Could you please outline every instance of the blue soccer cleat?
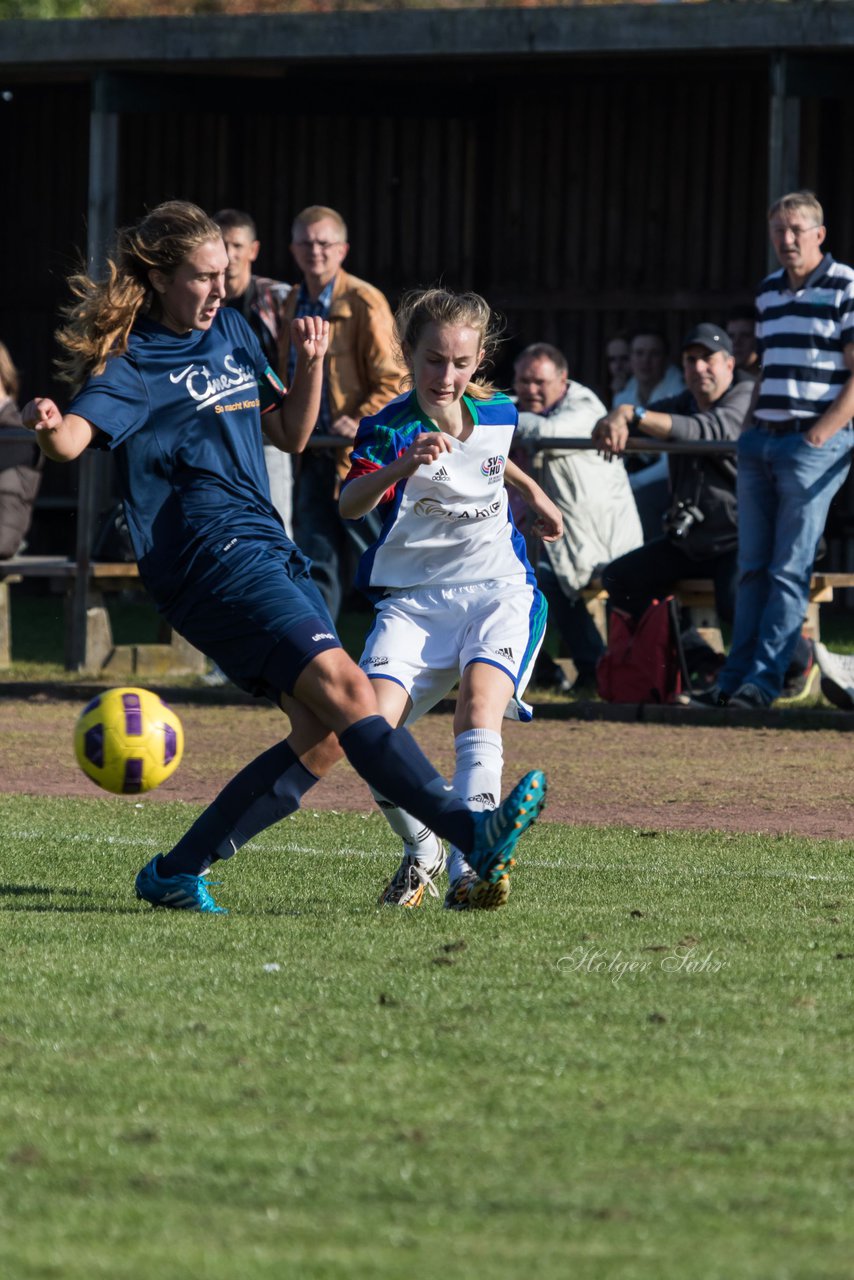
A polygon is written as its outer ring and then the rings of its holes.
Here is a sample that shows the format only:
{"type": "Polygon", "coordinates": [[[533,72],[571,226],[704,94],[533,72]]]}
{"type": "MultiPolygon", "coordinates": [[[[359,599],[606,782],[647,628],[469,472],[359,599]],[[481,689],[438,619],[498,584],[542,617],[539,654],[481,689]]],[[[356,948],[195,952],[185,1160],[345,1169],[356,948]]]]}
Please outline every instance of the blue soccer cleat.
{"type": "Polygon", "coordinates": [[[473,814],[475,825],[475,839],[473,851],[465,856],[480,880],[492,884],[497,883],[513,864],[513,852],[520,837],[537,818],[545,803],[547,786],[546,777],[542,771],[534,770],[524,776],[502,803],[495,810],[473,814]]]}
{"type": "Polygon", "coordinates": [[[208,913],[228,914],[227,909],[217,905],[203,877],[190,874],[181,874],[171,877],[160,877],[155,866],[161,855],[157,855],[140,870],[135,883],[137,897],[148,902],[154,906],[208,913]]]}

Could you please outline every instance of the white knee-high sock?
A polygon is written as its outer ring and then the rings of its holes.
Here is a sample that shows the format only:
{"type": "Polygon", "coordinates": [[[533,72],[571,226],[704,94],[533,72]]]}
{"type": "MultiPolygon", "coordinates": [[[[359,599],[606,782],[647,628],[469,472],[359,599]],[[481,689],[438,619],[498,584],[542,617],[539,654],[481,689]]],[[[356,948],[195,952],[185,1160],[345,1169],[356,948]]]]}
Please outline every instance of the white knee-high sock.
{"type": "MultiPolygon", "coordinates": [[[[453,781],[454,786],[473,810],[484,811],[496,808],[500,801],[503,764],[503,747],[500,732],[484,729],[470,729],[455,737],[456,765],[453,781]]],[[[461,851],[452,845],[448,861],[448,873],[450,882],[454,884],[469,867],[461,851]]]]}
{"type": "Polygon", "coordinates": [[[371,787],[374,798],[391,828],[403,841],[405,853],[412,855],[416,861],[426,866],[433,866],[436,862],[441,845],[441,841],[431,830],[405,810],[395,805],[371,787]]]}

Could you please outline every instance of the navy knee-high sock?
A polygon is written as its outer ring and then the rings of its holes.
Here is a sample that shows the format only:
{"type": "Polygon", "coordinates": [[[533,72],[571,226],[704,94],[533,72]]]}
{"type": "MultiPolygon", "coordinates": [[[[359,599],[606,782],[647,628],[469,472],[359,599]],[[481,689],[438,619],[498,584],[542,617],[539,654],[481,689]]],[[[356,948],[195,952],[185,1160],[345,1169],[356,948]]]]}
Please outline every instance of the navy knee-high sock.
{"type": "Polygon", "coordinates": [[[377,791],[427,825],[440,836],[450,841],[465,853],[472,852],[474,837],[474,822],[471,810],[458,792],[441,777],[406,729],[393,729],[382,716],[368,716],[338,735],[341,746],[353,767],[377,791]]]}
{"type": "Polygon", "coordinates": [[[301,798],[318,780],[301,762],[286,742],[281,742],[256,758],[231,780],[170,852],[156,864],[160,876],[183,874],[201,875],[215,860],[228,858],[254,836],[298,809],[301,798]]]}

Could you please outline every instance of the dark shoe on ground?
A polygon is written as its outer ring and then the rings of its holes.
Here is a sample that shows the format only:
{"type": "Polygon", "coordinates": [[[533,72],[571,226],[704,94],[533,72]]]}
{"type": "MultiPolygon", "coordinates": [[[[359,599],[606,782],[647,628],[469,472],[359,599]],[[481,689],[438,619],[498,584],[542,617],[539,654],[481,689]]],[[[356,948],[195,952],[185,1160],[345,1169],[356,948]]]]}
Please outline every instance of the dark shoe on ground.
{"type": "Polygon", "coordinates": [[[550,655],[541,653],[538,657],[530,684],[531,689],[567,694],[571,691],[571,683],[563,669],[550,655]]]}
{"type": "Polygon", "coordinates": [[[821,674],[817,665],[811,662],[809,668],[803,673],[786,683],[775,705],[779,707],[789,707],[805,705],[815,700],[818,693],[821,674]]]}
{"type": "Polygon", "coordinates": [[[854,688],[849,688],[838,683],[829,677],[822,676],[820,682],[821,693],[833,705],[845,711],[854,711],[854,688]]]}
{"type": "Polygon", "coordinates": [[[758,687],[751,683],[745,683],[736,690],[730,697],[727,705],[732,708],[741,709],[766,709],[770,704],[767,698],[758,687]]]}
{"type": "Polygon", "coordinates": [[[714,708],[718,709],[726,707],[730,702],[730,695],[721,690],[717,684],[713,684],[707,689],[691,694],[687,705],[700,708],[714,708]]]}
{"type": "Polygon", "coordinates": [[[717,676],[726,660],[725,655],[712,648],[699,634],[693,626],[682,632],[681,640],[691,688],[698,692],[705,691],[717,682],[717,676]]]}
{"type": "Polygon", "coordinates": [[[579,676],[571,686],[568,686],[568,691],[575,699],[582,700],[590,700],[598,698],[598,688],[595,677],[583,677],[579,676]]]}

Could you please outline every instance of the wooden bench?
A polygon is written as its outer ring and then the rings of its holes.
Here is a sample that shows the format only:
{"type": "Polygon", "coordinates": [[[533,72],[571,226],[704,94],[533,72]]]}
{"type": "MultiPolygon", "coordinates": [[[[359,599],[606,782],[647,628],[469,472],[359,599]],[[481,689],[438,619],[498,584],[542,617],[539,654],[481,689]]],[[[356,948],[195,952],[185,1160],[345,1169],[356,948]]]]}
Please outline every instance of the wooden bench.
{"type": "MultiPolygon", "coordinates": [[[[724,651],[715,606],[714,586],[711,579],[686,579],[677,582],[673,593],[683,607],[691,611],[693,624],[714,648],[724,651]]],[[[835,591],[854,587],[854,573],[827,573],[814,573],[811,580],[809,600],[804,623],[804,632],[815,641],[820,639],[820,605],[832,601],[835,591]]],[[[599,580],[594,579],[582,594],[602,636],[606,639],[605,607],[608,597],[599,580]]]]}
{"type": "MultiPolygon", "coordinates": [[[[112,676],[147,676],[203,673],[206,669],[206,658],[174,631],[168,643],[115,646],[105,596],[129,589],[143,590],[136,563],[91,563],[88,570],[83,669],[112,676]]],[[[0,562],[0,668],[11,664],[11,622],[9,588],[26,579],[48,580],[65,595],[65,666],[72,670],[71,616],[72,600],[79,567],[73,560],[49,556],[22,555],[0,562]]]]}

